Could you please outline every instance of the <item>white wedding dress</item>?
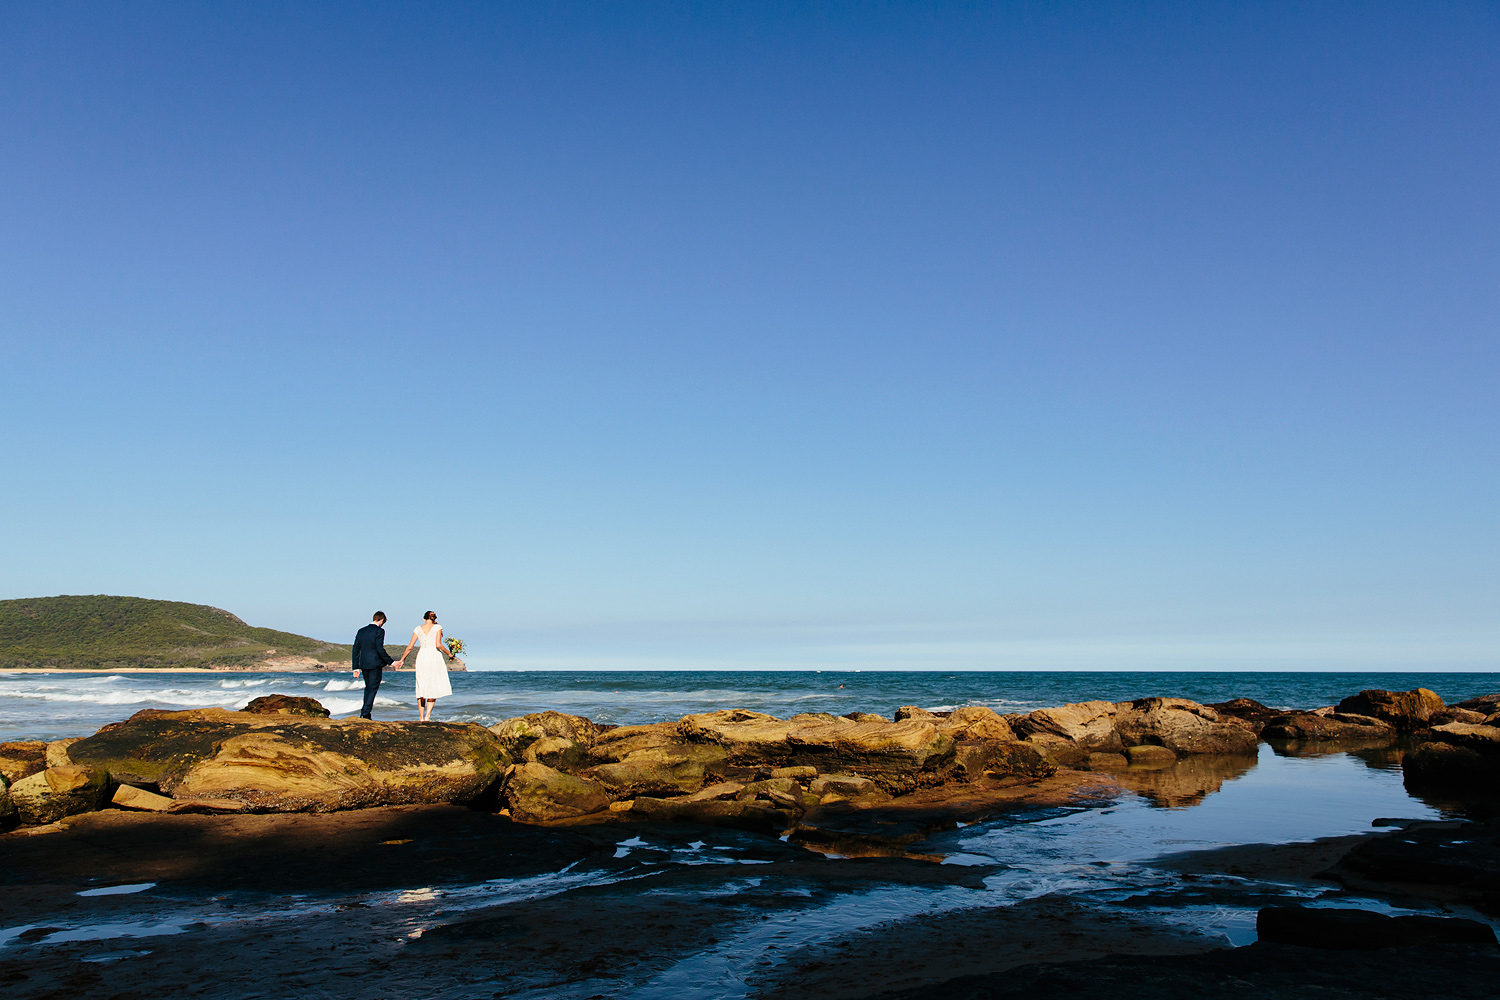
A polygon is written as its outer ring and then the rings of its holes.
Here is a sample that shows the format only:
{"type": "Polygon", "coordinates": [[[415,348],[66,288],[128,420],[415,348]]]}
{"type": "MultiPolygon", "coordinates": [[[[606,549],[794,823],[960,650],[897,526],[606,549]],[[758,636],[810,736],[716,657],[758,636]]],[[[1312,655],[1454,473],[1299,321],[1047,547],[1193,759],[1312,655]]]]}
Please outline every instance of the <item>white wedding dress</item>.
{"type": "Polygon", "coordinates": [[[441,636],[441,627],[435,625],[425,633],[420,626],[414,630],[414,638],[419,645],[414,667],[416,698],[438,698],[452,694],[445,657],[438,647],[441,636]]]}

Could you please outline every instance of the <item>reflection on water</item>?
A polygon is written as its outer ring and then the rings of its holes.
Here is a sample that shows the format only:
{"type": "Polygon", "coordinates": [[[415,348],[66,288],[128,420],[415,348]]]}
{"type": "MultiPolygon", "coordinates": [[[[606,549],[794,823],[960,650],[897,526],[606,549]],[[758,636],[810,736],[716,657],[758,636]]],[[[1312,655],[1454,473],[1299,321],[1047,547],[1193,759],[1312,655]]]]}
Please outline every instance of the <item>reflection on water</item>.
{"type": "Polygon", "coordinates": [[[1175,851],[1245,844],[1296,842],[1368,832],[1376,818],[1440,819],[1443,813],[1405,792],[1399,768],[1390,768],[1384,749],[1290,757],[1263,744],[1257,757],[1186,759],[1161,770],[1134,769],[1113,774],[1137,794],[1107,809],[1081,809],[1043,818],[1015,816],[931,839],[922,849],[949,848],[1011,865],[1033,859],[1051,865],[1077,866],[1098,863],[1137,862],[1175,851]]]}
{"type": "Polygon", "coordinates": [[[1133,766],[1113,774],[1122,784],[1154,805],[1166,808],[1183,808],[1199,804],[1209,795],[1219,791],[1225,782],[1235,779],[1254,768],[1258,760],[1255,755],[1233,756],[1193,756],[1182,758],[1171,764],[1159,767],[1133,766]]]}

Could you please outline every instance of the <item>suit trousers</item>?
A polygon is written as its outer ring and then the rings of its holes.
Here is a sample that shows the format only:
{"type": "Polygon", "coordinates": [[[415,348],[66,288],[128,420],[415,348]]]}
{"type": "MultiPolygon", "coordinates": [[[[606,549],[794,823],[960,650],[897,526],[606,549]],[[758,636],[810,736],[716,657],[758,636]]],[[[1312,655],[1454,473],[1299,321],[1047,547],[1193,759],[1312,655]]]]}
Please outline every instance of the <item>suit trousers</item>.
{"type": "Polygon", "coordinates": [[[377,692],[383,678],[383,668],[361,670],[365,686],[363,705],[360,714],[361,718],[370,719],[377,692]]]}

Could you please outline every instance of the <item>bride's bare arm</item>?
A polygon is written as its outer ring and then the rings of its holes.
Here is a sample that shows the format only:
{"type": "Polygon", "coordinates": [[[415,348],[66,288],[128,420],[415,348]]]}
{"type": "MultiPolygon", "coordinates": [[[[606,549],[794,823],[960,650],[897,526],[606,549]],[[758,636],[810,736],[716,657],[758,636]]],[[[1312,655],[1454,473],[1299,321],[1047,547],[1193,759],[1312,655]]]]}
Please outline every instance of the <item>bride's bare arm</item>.
{"type": "Polygon", "coordinates": [[[409,653],[416,641],[416,635],[414,631],[413,634],[401,656],[395,661],[398,665],[404,662],[405,658],[409,653]]]}

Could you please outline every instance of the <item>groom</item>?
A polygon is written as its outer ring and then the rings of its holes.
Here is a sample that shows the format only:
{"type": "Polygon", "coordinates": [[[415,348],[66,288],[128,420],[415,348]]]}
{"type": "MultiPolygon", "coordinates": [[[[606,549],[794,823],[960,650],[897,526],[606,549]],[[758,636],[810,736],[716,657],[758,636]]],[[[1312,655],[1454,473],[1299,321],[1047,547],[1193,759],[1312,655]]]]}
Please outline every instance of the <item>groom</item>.
{"type": "Polygon", "coordinates": [[[370,719],[377,691],[383,678],[383,668],[393,662],[393,658],[386,651],[384,641],[385,635],[383,626],[387,619],[383,611],[376,611],[372,617],[372,621],[357,632],[352,651],[353,677],[358,680],[362,673],[365,686],[363,705],[360,714],[361,718],[370,719]]]}

